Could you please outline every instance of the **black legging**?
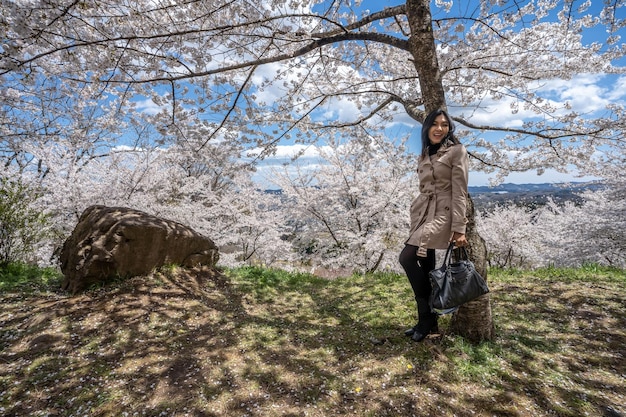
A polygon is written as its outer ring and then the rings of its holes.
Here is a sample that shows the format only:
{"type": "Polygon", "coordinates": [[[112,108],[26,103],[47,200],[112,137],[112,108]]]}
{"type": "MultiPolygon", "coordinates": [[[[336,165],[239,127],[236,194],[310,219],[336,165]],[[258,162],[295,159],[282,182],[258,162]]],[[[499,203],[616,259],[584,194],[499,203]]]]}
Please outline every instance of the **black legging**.
{"type": "Polygon", "coordinates": [[[432,290],[428,273],[435,268],[435,249],[427,249],[427,254],[426,258],[417,256],[418,247],[406,244],[399,256],[399,261],[406,273],[414,293],[416,299],[421,298],[428,298],[432,290]]]}

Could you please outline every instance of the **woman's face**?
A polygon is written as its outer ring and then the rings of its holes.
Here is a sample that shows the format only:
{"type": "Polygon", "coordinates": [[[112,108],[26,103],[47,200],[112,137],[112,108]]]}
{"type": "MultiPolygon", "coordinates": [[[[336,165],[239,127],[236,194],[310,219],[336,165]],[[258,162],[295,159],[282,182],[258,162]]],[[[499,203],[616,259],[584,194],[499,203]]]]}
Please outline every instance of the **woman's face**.
{"type": "Polygon", "coordinates": [[[432,126],[430,127],[428,132],[429,140],[431,144],[437,144],[441,143],[444,138],[448,135],[449,131],[449,122],[443,114],[439,114],[435,119],[432,126]]]}

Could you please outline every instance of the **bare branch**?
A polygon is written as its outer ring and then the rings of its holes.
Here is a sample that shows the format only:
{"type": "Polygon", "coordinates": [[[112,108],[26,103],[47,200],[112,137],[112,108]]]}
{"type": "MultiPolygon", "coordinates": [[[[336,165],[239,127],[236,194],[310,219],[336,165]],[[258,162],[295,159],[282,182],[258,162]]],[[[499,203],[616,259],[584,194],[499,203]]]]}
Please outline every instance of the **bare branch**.
{"type": "Polygon", "coordinates": [[[369,112],[365,115],[353,121],[344,123],[333,124],[326,126],[329,128],[342,128],[351,127],[359,125],[373,117],[377,115],[379,111],[383,109],[389,104],[394,101],[391,97],[386,99],[375,108],[369,112]]]}
{"type": "MultiPolygon", "coordinates": [[[[550,129],[546,129],[542,131],[533,131],[522,129],[485,125],[478,125],[470,122],[460,117],[451,116],[454,120],[462,125],[472,129],[484,131],[495,131],[515,133],[542,138],[550,141],[568,138],[582,135],[582,132],[573,131],[569,131],[560,128],[550,129]],[[565,133],[555,134],[557,132],[563,132],[565,133]]],[[[590,132],[584,132],[585,135],[589,135],[591,136],[599,134],[607,129],[598,129],[590,132]]]]}
{"type": "Polygon", "coordinates": [[[249,72],[246,79],[242,84],[238,91],[236,96],[227,112],[222,119],[219,126],[213,130],[213,132],[209,136],[197,150],[198,151],[202,150],[208,143],[221,129],[225,124],[236,107],[239,99],[243,93],[245,87],[251,79],[253,74],[258,66],[254,66],[249,72]]]}
{"type": "Polygon", "coordinates": [[[353,30],[367,25],[376,21],[391,18],[395,18],[399,15],[406,14],[406,5],[404,4],[398,6],[386,8],[379,12],[373,13],[349,25],[345,26],[337,24],[340,27],[334,31],[314,33],[310,37],[317,38],[323,38],[349,32],[353,30]]]}

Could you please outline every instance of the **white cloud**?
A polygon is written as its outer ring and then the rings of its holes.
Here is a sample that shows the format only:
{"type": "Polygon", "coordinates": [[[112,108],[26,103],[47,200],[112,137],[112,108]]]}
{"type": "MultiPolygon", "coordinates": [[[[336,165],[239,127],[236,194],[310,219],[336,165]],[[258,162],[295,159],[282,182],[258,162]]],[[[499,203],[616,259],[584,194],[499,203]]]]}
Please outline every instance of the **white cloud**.
{"type": "MultiPolygon", "coordinates": [[[[599,178],[591,176],[578,176],[575,172],[569,173],[562,173],[548,168],[542,175],[538,175],[536,171],[532,170],[524,172],[518,172],[512,173],[505,177],[503,183],[526,184],[551,183],[584,182],[598,180],[599,178]]],[[[489,174],[482,172],[471,171],[469,175],[469,186],[481,186],[490,185],[490,180],[495,179],[495,174],[489,174]]]]}
{"type": "MultiPolygon", "coordinates": [[[[271,180],[276,177],[277,173],[286,174],[290,176],[295,175],[299,172],[302,173],[310,172],[318,169],[324,162],[320,155],[320,149],[325,147],[310,146],[299,144],[293,145],[281,145],[277,146],[276,151],[273,155],[267,157],[258,163],[256,172],[253,176],[253,180],[259,184],[262,188],[276,188],[276,184],[271,180]],[[297,155],[297,160],[293,160],[297,155]]],[[[249,155],[258,155],[263,149],[257,148],[248,152],[249,155]]]]}
{"type": "MultiPolygon", "coordinates": [[[[621,76],[593,74],[580,74],[570,80],[555,79],[538,81],[535,86],[537,94],[545,99],[546,104],[551,104],[560,109],[566,101],[570,104],[570,109],[563,109],[556,113],[568,113],[572,111],[585,114],[591,114],[604,111],[607,105],[618,101],[622,102],[626,100],[626,76],[621,76]]],[[[480,103],[474,103],[474,107],[467,106],[459,111],[451,108],[452,115],[461,114],[473,123],[480,125],[494,125],[508,127],[521,127],[524,122],[536,119],[542,116],[529,109],[520,106],[518,112],[512,113],[511,106],[515,99],[509,97],[496,101],[486,96],[480,103]]]]}
{"type": "MultiPolygon", "coordinates": [[[[282,62],[266,64],[256,70],[252,78],[252,83],[257,87],[255,91],[256,102],[270,105],[284,98],[292,84],[298,84],[300,80],[315,62],[316,57],[310,57],[302,60],[302,65],[293,67],[294,62],[282,62]]],[[[352,101],[340,97],[326,98],[322,105],[310,115],[314,118],[329,120],[333,120],[338,122],[353,121],[359,118],[367,109],[362,110],[352,101]]],[[[346,65],[337,67],[334,73],[338,74],[337,80],[347,80],[351,82],[360,77],[357,71],[346,65]]],[[[313,97],[319,96],[319,91],[301,89],[298,93],[302,102],[308,101],[313,97]]],[[[345,84],[346,89],[351,89],[351,85],[345,84]]],[[[316,88],[323,88],[319,84],[316,88]]],[[[341,88],[335,84],[334,88],[341,88]]]]}
{"type": "Polygon", "coordinates": [[[152,101],[151,99],[143,99],[145,100],[140,100],[136,102],[136,104],[138,111],[149,115],[155,115],[159,113],[162,109],[163,108],[152,101]]]}
{"type": "Polygon", "coordinates": [[[327,118],[330,116],[330,119],[339,122],[350,122],[356,120],[362,116],[363,111],[367,111],[367,109],[363,110],[359,110],[355,103],[346,99],[341,99],[336,98],[326,101],[329,103],[325,106],[326,110],[322,117],[327,118]]]}
{"type": "MultiPolygon", "coordinates": [[[[271,80],[275,78],[277,74],[287,69],[283,63],[268,63],[257,68],[254,73],[251,80],[254,85],[259,86],[263,84],[267,80],[271,80]]],[[[280,82],[270,84],[255,92],[257,100],[255,101],[270,104],[284,96],[285,89],[282,85],[283,81],[278,81],[280,82]]]]}
{"type": "Polygon", "coordinates": [[[273,189],[278,188],[278,185],[274,182],[278,173],[282,175],[284,174],[293,177],[317,170],[321,167],[321,164],[309,163],[297,166],[293,164],[284,166],[268,165],[258,165],[256,173],[251,177],[261,188],[268,189],[273,189]]]}
{"type": "MultiPolygon", "coordinates": [[[[318,147],[310,145],[297,144],[293,145],[281,145],[277,146],[273,155],[263,158],[267,165],[273,165],[282,164],[283,162],[292,160],[294,157],[299,156],[299,159],[305,159],[318,158],[319,154],[318,147]]],[[[255,148],[247,151],[247,154],[251,156],[256,156],[265,151],[261,148],[255,148]]]]}
{"type": "Polygon", "coordinates": [[[611,101],[608,98],[609,89],[600,85],[604,77],[593,74],[581,74],[570,80],[549,80],[541,87],[537,91],[546,95],[555,103],[564,102],[568,101],[574,111],[584,113],[592,113],[596,111],[601,110],[611,101]]]}
{"type": "Polygon", "coordinates": [[[626,75],[621,75],[616,77],[614,84],[610,88],[607,97],[610,101],[615,102],[620,102],[624,103],[626,100],[626,75]]]}
{"type": "Polygon", "coordinates": [[[500,126],[510,128],[518,128],[522,126],[524,118],[536,116],[529,111],[521,109],[518,113],[512,114],[510,105],[513,100],[509,98],[498,101],[490,99],[485,99],[480,103],[480,107],[471,109],[470,115],[463,109],[458,113],[453,107],[450,112],[453,116],[459,114],[474,124],[480,126],[500,126]]]}

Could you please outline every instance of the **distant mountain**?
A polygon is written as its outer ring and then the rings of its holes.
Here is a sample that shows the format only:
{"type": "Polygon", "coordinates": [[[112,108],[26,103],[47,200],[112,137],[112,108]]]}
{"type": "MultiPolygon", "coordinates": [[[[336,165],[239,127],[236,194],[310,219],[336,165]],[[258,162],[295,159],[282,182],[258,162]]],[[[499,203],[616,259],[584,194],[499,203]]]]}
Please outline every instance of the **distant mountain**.
{"type": "Polygon", "coordinates": [[[529,184],[514,184],[508,183],[499,185],[494,187],[484,186],[469,186],[468,190],[478,210],[487,210],[494,205],[509,204],[514,204],[532,207],[537,207],[546,203],[550,197],[557,202],[571,201],[580,202],[579,194],[584,191],[591,190],[596,190],[602,188],[603,184],[599,182],[579,182],[577,183],[551,183],[529,184]]]}
{"type": "MultiPolygon", "coordinates": [[[[537,207],[543,205],[551,198],[558,203],[566,201],[582,202],[578,194],[584,191],[591,190],[596,190],[601,188],[605,185],[599,182],[575,182],[573,183],[550,183],[528,184],[519,184],[507,183],[492,187],[488,186],[469,186],[468,190],[478,210],[489,210],[489,208],[498,205],[505,205],[514,204],[532,207],[537,207]]],[[[267,194],[284,195],[281,189],[266,189],[262,191],[267,194]]]]}
{"type": "Polygon", "coordinates": [[[602,184],[597,182],[576,182],[574,183],[542,183],[522,184],[504,183],[494,187],[486,186],[472,186],[468,187],[470,193],[474,194],[483,193],[498,193],[509,192],[513,193],[524,192],[535,192],[539,191],[544,192],[558,192],[564,190],[575,190],[580,191],[588,189],[596,189],[602,187],[602,184]]]}

